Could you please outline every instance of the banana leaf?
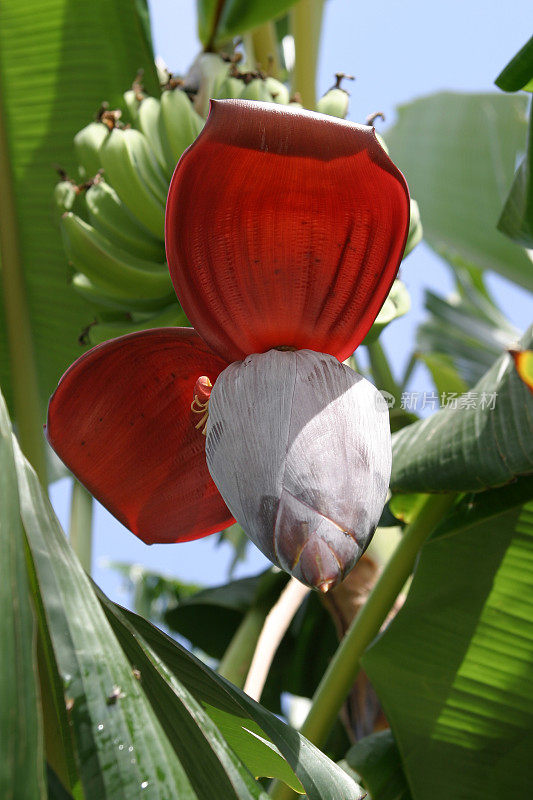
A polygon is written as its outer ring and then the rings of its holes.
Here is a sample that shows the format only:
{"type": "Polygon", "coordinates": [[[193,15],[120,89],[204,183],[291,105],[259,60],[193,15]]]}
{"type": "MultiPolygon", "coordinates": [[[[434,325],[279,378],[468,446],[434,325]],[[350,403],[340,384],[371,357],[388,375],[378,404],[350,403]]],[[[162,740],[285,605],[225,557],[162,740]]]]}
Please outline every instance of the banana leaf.
{"type": "Polygon", "coordinates": [[[529,127],[527,141],[527,150],[518,168],[509,194],[498,222],[498,229],[518,244],[526,248],[533,248],[533,112],[530,108],[529,127]]]}
{"type": "Polygon", "coordinates": [[[0,740],[2,744],[2,756],[0,760],[0,797],[16,797],[22,800],[44,800],[47,796],[45,785],[43,728],[38,685],[36,638],[36,623],[31,601],[25,562],[25,539],[19,512],[19,500],[9,419],[3,398],[0,392],[0,640],[2,644],[2,664],[0,678],[0,740]]]}
{"type": "Polygon", "coordinates": [[[512,183],[517,159],[524,149],[527,123],[526,117],[527,97],[492,94],[463,94],[440,92],[414,101],[398,108],[398,121],[385,134],[392,158],[407,177],[411,192],[419,204],[425,239],[430,246],[451,263],[464,263],[495,271],[524,287],[533,290],[533,272],[530,259],[525,251],[505,238],[496,228],[501,209],[512,183]]]}
{"type": "Polygon", "coordinates": [[[412,800],[398,749],[390,729],[385,729],[362,739],[352,746],[346,755],[342,766],[346,767],[358,777],[363,779],[364,788],[368,788],[373,800],[412,800]]]}
{"type": "Polygon", "coordinates": [[[95,798],[163,798],[180,796],[184,800],[208,800],[216,785],[216,796],[222,800],[266,800],[267,796],[256,776],[274,777],[318,800],[327,794],[334,800],[362,795],[358,787],[337,766],[287,726],[143,620],[116,607],[90,581],[70,547],[37,478],[12,434],[3,400],[0,410],[0,458],[2,467],[2,506],[10,516],[10,525],[0,527],[2,545],[8,533],[13,544],[6,551],[5,568],[14,570],[6,579],[1,598],[16,601],[3,605],[9,659],[2,659],[0,683],[6,690],[3,740],[13,743],[2,765],[2,797],[46,798],[40,705],[37,698],[35,659],[32,655],[31,606],[35,607],[43,656],[38,662],[42,686],[52,686],[55,697],[43,690],[42,711],[46,731],[56,730],[70,764],[62,770],[61,758],[55,758],[47,775],[52,797],[71,793],[76,800],[95,798]],[[24,559],[24,531],[29,549],[24,559]],[[18,520],[21,535],[12,536],[18,520]]]}
{"type": "MultiPolygon", "coordinates": [[[[519,476],[533,473],[533,394],[518,374],[512,355],[506,351],[470,392],[456,398],[447,397],[447,406],[426,419],[415,423],[393,435],[393,460],[391,487],[396,492],[476,491],[509,483],[519,476]]],[[[531,349],[533,338],[533,326],[523,336],[519,345],[520,350],[531,349]]]]}
{"type": "Polygon", "coordinates": [[[523,89],[528,90],[533,90],[533,35],[515,56],[511,60],[497,77],[495,81],[496,85],[505,92],[515,92],[523,89]]]}
{"type": "Polygon", "coordinates": [[[0,287],[0,382],[10,409],[15,415],[26,453],[42,446],[42,423],[48,398],[64,369],[82,352],[77,340],[81,330],[90,320],[90,307],[71,290],[67,265],[53,209],[53,192],[57,179],[56,166],[74,173],[73,135],[92,119],[104,99],[114,107],[140,67],[144,69],[146,89],[156,91],[157,85],[147,21],[145,0],[96,0],[90,3],[73,3],[68,0],[5,0],[0,6],[0,191],[3,207],[0,229],[1,256],[0,287]]]}
{"type": "Polygon", "coordinates": [[[500,800],[501,796],[526,797],[532,792],[533,764],[530,757],[533,733],[533,478],[520,478],[513,486],[465,496],[422,549],[406,603],[385,632],[368,650],[361,661],[379,695],[390,723],[413,800],[447,800],[451,797],[463,797],[469,800],[500,800]]]}
{"type": "Polygon", "coordinates": [[[238,34],[243,33],[257,27],[270,20],[280,17],[294,4],[296,0],[197,0],[199,36],[203,44],[211,47],[216,43],[227,41],[238,34]]]}

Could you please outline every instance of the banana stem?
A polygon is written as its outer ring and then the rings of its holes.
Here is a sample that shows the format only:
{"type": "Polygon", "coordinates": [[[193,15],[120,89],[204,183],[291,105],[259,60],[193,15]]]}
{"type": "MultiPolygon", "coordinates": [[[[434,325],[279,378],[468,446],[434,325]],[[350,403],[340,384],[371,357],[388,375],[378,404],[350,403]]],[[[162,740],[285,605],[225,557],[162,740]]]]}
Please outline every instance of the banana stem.
{"type": "Polygon", "coordinates": [[[368,351],[371,369],[376,385],[379,389],[391,393],[398,401],[400,396],[400,389],[393,375],[386,355],[379,341],[378,340],[366,345],[368,351]]]}
{"type": "Polygon", "coordinates": [[[316,73],[324,0],[300,0],[293,7],[290,13],[291,30],[294,38],[295,48],[295,61],[292,79],[292,86],[293,92],[299,92],[301,96],[304,107],[314,109],[316,105],[316,73]]]}
{"type": "Polygon", "coordinates": [[[84,486],[74,479],[72,491],[70,514],[69,539],[71,545],[85,571],[90,575],[92,562],[92,529],[93,507],[93,497],[84,486]]]}
{"type": "Polygon", "coordinates": [[[245,61],[241,65],[241,69],[245,70],[254,71],[256,70],[257,66],[254,41],[252,33],[245,33],[242,37],[245,53],[245,61]]]}
{"type": "Polygon", "coordinates": [[[23,269],[18,227],[16,204],[10,158],[10,151],[0,90],[0,198],[1,202],[0,223],[0,279],[3,289],[3,300],[6,325],[14,410],[18,436],[22,450],[34,468],[42,484],[46,487],[46,466],[38,376],[23,269]]]}
{"type": "Polygon", "coordinates": [[[242,620],[225,652],[218,669],[218,673],[229,680],[239,688],[243,688],[261,631],[269,609],[260,605],[252,605],[242,620]]]}
{"type": "MultiPolygon", "coordinates": [[[[359,671],[361,656],[379,632],[398,595],[412,571],[416,557],[425,540],[444,516],[455,500],[455,494],[429,495],[420,505],[418,514],[406,528],[400,543],[387,564],[362,609],[352,623],[328,667],[315,694],[310,711],[301,729],[300,733],[319,747],[323,745],[351,689],[359,671]]],[[[285,784],[276,783],[271,794],[273,800],[291,800],[296,796],[285,784]]]]}
{"type": "Polygon", "coordinates": [[[252,38],[256,61],[260,64],[263,71],[277,79],[281,79],[281,68],[278,50],[278,42],[276,34],[275,23],[270,20],[252,31],[252,38]]]}
{"type": "Polygon", "coordinates": [[[244,687],[244,691],[255,700],[259,702],[275,654],[288,628],[310,589],[292,577],[281,594],[277,602],[268,613],[259,637],[244,687]]]}

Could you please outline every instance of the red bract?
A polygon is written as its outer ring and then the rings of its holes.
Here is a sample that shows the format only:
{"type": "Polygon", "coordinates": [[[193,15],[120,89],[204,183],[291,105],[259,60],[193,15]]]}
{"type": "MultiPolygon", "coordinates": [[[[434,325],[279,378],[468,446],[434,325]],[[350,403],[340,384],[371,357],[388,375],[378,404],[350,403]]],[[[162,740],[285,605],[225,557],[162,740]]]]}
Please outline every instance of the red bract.
{"type": "Polygon", "coordinates": [[[409,197],[404,179],[378,142],[373,129],[307,112],[243,101],[214,101],[208,122],[175,171],[168,196],[166,220],[166,244],[169,267],[177,295],[193,326],[215,352],[230,362],[283,345],[324,352],[343,360],[355,350],[370,328],[390,289],[404,250],[409,218],[409,197]]]}
{"type": "Polygon", "coordinates": [[[200,336],[191,329],[159,329],[121,337],[94,348],[77,360],[63,376],[49,406],[47,433],[50,443],[71,470],[118,519],[147,543],[181,541],[208,535],[228,525],[233,519],[206,468],[205,438],[196,426],[200,416],[191,409],[197,378],[206,375],[212,383],[229,362],[274,348],[309,349],[345,359],[364,338],[388,293],[403,254],[409,223],[409,196],[405,180],[377,142],[373,129],[302,111],[244,101],[216,101],[203,131],[179,162],[169,189],[166,220],[167,256],[172,279],[182,306],[200,336]]]}

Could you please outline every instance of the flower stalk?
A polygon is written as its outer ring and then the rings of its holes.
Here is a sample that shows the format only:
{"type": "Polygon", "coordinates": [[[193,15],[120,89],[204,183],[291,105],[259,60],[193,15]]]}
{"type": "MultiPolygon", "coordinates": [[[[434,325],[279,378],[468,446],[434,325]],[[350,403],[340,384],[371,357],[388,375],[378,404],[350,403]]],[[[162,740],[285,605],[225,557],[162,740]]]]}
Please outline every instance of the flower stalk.
{"type": "Polygon", "coordinates": [[[73,483],[70,512],[69,540],[72,547],[86,572],[91,575],[92,550],[92,529],[93,507],[93,497],[83,485],[74,479],[73,483]]]}
{"type": "Polygon", "coordinates": [[[299,92],[304,108],[314,109],[316,105],[316,73],[324,0],[300,0],[291,10],[291,30],[294,38],[295,48],[295,61],[292,82],[293,91],[299,92]]]}
{"type": "Polygon", "coordinates": [[[366,345],[373,377],[378,389],[388,392],[394,396],[399,401],[401,391],[394,377],[384,350],[379,340],[377,340],[366,345]]]}
{"type": "MultiPolygon", "coordinates": [[[[454,503],[455,494],[429,495],[420,504],[418,514],[405,529],[403,538],[387,564],[363,608],[355,618],[330,663],[315,694],[310,711],[300,731],[306,738],[319,747],[323,746],[339,712],[358,674],[362,655],[379,632],[398,595],[412,571],[418,552],[429,535],[454,503]]],[[[284,785],[276,783],[271,794],[273,800],[292,800],[294,793],[284,785]]]]}
{"type": "Polygon", "coordinates": [[[268,609],[262,605],[253,605],[249,608],[229,644],[219,664],[218,673],[230,681],[239,688],[243,688],[247,677],[256,646],[268,613],[268,609]]]}

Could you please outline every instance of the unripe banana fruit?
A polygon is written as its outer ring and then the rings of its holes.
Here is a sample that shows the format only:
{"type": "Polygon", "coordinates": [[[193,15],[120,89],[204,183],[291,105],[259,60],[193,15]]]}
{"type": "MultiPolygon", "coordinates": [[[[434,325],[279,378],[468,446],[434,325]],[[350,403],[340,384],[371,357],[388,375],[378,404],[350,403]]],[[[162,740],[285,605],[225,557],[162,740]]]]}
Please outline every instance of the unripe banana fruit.
{"type": "Polygon", "coordinates": [[[167,161],[175,166],[184,151],[196,138],[202,129],[204,121],[194,109],[188,96],[180,87],[163,91],[160,102],[161,106],[161,119],[162,129],[166,137],[166,145],[167,149],[166,156],[167,161]]]}
{"type": "Polygon", "coordinates": [[[152,234],[132,216],[113,188],[103,180],[97,180],[86,191],[85,198],[90,224],[113,243],[139,257],[154,261],[164,262],[165,256],[163,241],[152,234]]]}
{"type": "Polygon", "coordinates": [[[61,214],[67,211],[73,210],[75,204],[78,196],[78,190],[75,184],[69,180],[62,180],[54,187],[54,198],[57,208],[61,214]]]}
{"type": "Polygon", "coordinates": [[[286,105],[289,103],[290,98],[287,86],[272,76],[267,76],[265,79],[265,85],[271,96],[271,100],[276,103],[286,105]]]}
{"type": "MultiPolygon", "coordinates": [[[[163,140],[164,133],[161,121],[161,110],[160,101],[153,97],[145,96],[140,102],[137,114],[137,125],[146,138],[156,159],[164,174],[167,175],[169,171],[168,159],[168,146],[167,142],[163,140]]],[[[171,178],[171,174],[167,176],[171,178]]]]}
{"type": "Polygon", "coordinates": [[[239,98],[244,99],[253,100],[263,102],[272,102],[272,96],[265,81],[261,78],[255,78],[248,82],[244,87],[239,98]]]}
{"type": "Polygon", "coordinates": [[[63,216],[61,226],[66,251],[72,265],[102,289],[108,288],[116,295],[117,291],[122,298],[158,300],[160,305],[168,304],[174,295],[167,266],[138,258],[116,246],[94,228],[69,211],[63,216]]]}
{"type": "Polygon", "coordinates": [[[117,321],[102,321],[90,326],[87,330],[85,336],[85,343],[92,345],[96,345],[113,338],[131,333],[158,327],[188,326],[189,324],[185,314],[176,302],[161,311],[149,316],[144,315],[144,319],[131,322],[117,321]]]}
{"type": "Polygon", "coordinates": [[[231,75],[228,75],[221,83],[215,95],[214,95],[216,99],[237,99],[241,96],[244,86],[243,82],[238,78],[231,75]]]}
{"type": "Polygon", "coordinates": [[[317,103],[317,111],[324,114],[341,118],[345,118],[348,112],[349,102],[349,95],[347,91],[340,86],[343,79],[347,79],[354,80],[353,76],[350,76],[343,73],[336,73],[336,84],[321,97],[317,103]]]}
{"type": "Polygon", "coordinates": [[[102,166],[99,153],[102,144],[108,136],[109,130],[106,125],[100,122],[92,122],[77,133],[74,138],[74,146],[76,157],[80,165],[80,174],[82,178],[87,179],[95,175],[102,166]]]}
{"type": "Polygon", "coordinates": [[[164,213],[167,187],[165,179],[157,163],[143,134],[133,129],[124,129],[114,128],[103,142],[99,151],[105,176],[133,215],[148,228],[150,232],[160,239],[164,237],[164,213]]]}
{"type": "Polygon", "coordinates": [[[348,112],[349,102],[349,95],[344,89],[336,88],[332,88],[323,96],[317,101],[317,111],[324,114],[341,118],[345,118],[348,112]]]}

